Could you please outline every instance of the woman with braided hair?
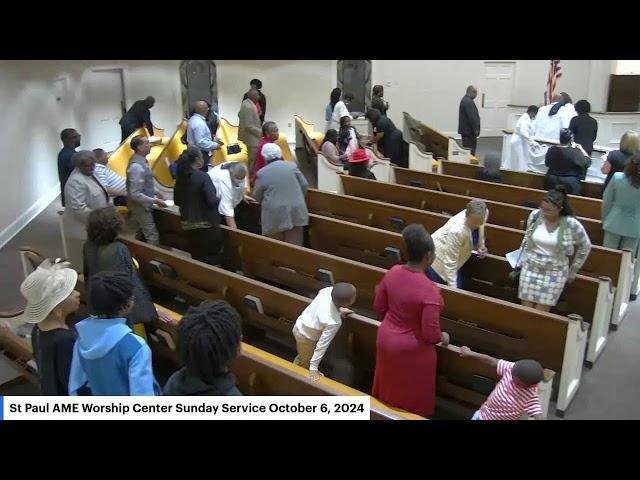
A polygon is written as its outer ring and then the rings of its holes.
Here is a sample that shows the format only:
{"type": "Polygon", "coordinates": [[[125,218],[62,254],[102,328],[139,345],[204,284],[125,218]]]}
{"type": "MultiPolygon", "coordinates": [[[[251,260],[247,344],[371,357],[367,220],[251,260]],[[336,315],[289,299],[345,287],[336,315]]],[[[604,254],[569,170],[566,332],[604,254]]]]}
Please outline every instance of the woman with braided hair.
{"type": "MultiPolygon", "coordinates": [[[[638,258],[640,239],[640,154],[636,153],[628,161],[623,172],[614,173],[604,192],[602,207],[602,217],[604,233],[604,239],[603,246],[615,249],[630,249],[634,258],[638,258]]],[[[634,280],[631,291],[633,300],[638,288],[638,275],[634,275],[634,280]]],[[[639,268],[636,262],[636,269],[639,268]]]]}
{"type": "Polygon", "coordinates": [[[206,300],[196,307],[190,307],[179,323],[177,335],[177,349],[180,360],[184,366],[170,377],[164,388],[164,395],[175,396],[187,395],[192,396],[238,396],[243,394],[235,386],[235,379],[228,367],[239,354],[242,340],[241,320],[237,311],[226,302],[221,300],[206,300]]]}

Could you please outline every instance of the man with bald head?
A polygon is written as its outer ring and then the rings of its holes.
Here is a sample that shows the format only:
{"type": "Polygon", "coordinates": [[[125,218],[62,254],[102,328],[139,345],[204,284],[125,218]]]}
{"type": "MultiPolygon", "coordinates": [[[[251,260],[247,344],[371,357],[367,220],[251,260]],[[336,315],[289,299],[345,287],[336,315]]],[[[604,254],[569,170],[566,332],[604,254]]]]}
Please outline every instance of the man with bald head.
{"type": "Polygon", "coordinates": [[[243,101],[238,115],[239,119],[238,139],[247,145],[248,153],[248,157],[249,177],[252,178],[255,168],[255,164],[258,146],[262,137],[262,123],[260,119],[258,110],[256,106],[260,97],[257,89],[252,88],[247,93],[247,98],[243,101]]]}
{"type": "Polygon", "coordinates": [[[206,120],[209,112],[209,106],[206,101],[197,101],[194,107],[194,113],[188,121],[187,132],[187,143],[200,149],[204,160],[201,170],[206,173],[208,170],[213,151],[221,147],[224,143],[215,137],[215,132],[211,132],[206,120]]]}
{"type": "Polygon", "coordinates": [[[462,99],[459,106],[459,120],[458,133],[461,134],[463,147],[471,149],[471,154],[475,156],[477,144],[477,139],[480,133],[480,116],[476,105],[474,101],[478,92],[476,87],[472,85],[467,87],[466,94],[462,99]]]}

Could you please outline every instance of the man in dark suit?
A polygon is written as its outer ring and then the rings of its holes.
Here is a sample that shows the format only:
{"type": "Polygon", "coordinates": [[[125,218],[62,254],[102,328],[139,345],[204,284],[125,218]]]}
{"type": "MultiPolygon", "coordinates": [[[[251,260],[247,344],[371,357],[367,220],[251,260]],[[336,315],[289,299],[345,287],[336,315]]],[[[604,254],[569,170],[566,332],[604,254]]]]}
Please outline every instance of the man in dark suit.
{"type": "MultiPolygon", "coordinates": [[[[266,99],[265,95],[261,92],[262,86],[262,82],[258,79],[252,79],[250,83],[250,88],[258,91],[259,97],[257,104],[259,112],[259,116],[261,123],[264,123],[266,112],[266,99]]],[[[243,97],[243,101],[248,98],[247,92],[243,97]]]]}
{"type": "Polygon", "coordinates": [[[61,199],[62,205],[64,208],[65,204],[64,189],[69,178],[75,167],[71,159],[76,152],[76,149],[81,145],[81,136],[74,128],[67,128],[62,131],[60,135],[63,146],[62,150],[59,152],[57,160],[59,177],[61,192],[61,199]]]}
{"type": "Polygon", "coordinates": [[[463,147],[471,149],[471,154],[475,156],[477,143],[477,139],[480,133],[480,118],[478,110],[474,100],[477,95],[477,88],[473,86],[469,86],[466,91],[466,95],[462,99],[459,106],[459,121],[458,132],[462,137],[462,143],[463,147]]]}
{"type": "Polygon", "coordinates": [[[122,141],[126,140],[133,132],[142,127],[146,127],[150,136],[153,136],[154,132],[152,123],[150,117],[150,109],[155,105],[155,97],[149,96],[142,100],[137,100],[123,116],[120,121],[122,136],[121,142],[122,141]]]}

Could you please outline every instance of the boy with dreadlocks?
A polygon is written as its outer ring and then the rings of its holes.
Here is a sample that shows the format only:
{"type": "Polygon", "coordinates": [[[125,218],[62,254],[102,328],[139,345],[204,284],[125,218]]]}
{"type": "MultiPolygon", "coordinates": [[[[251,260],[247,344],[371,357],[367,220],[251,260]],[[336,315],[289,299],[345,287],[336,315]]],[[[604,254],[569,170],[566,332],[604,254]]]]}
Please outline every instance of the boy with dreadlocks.
{"type": "Polygon", "coordinates": [[[241,320],[238,312],[223,300],[206,300],[196,307],[190,307],[179,323],[177,335],[177,349],[179,357],[184,367],[173,374],[166,383],[163,393],[170,396],[186,395],[195,396],[238,396],[243,394],[235,386],[235,378],[228,368],[230,364],[239,354],[241,346],[241,320]]]}
{"type": "Polygon", "coordinates": [[[82,387],[88,388],[92,395],[107,396],[123,395],[128,396],[152,396],[160,394],[160,389],[153,375],[150,348],[143,339],[135,334],[127,324],[126,318],[134,303],[134,286],[127,273],[105,271],[93,275],[90,280],[90,302],[93,315],[75,325],[78,335],[74,346],[69,381],[69,395],[77,395],[82,387]]]}

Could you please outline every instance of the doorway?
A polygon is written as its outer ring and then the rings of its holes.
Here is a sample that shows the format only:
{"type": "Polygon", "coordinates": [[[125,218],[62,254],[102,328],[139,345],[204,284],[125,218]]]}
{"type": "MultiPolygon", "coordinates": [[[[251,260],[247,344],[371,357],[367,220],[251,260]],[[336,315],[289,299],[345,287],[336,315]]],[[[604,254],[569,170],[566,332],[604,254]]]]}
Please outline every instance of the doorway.
{"type": "Polygon", "coordinates": [[[89,72],[84,93],[88,106],[86,122],[87,130],[81,133],[83,137],[82,142],[83,148],[90,149],[101,148],[108,152],[112,152],[119,146],[121,138],[121,132],[119,121],[122,116],[125,103],[124,94],[124,80],[122,68],[111,68],[107,69],[94,69],[89,72]]]}
{"type": "Polygon", "coordinates": [[[180,67],[180,72],[182,97],[183,113],[187,119],[196,101],[202,100],[206,101],[210,104],[213,111],[219,113],[217,85],[217,78],[215,61],[210,60],[182,60],[180,67]]]}
{"type": "Polygon", "coordinates": [[[507,122],[507,106],[511,100],[514,83],[516,62],[498,62],[488,61],[484,63],[484,70],[479,92],[481,124],[481,136],[501,136],[503,129],[508,127],[507,122]]]}
{"type": "Polygon", "coordinates": [[[370,101],[371,83],[371,60],[338,60],[337,65],[337,86],[342,89],[343,94],[350,93],[354,95],[354,99],[348,108],[350,112],[359,112],[364,113],[370,101]]]}

